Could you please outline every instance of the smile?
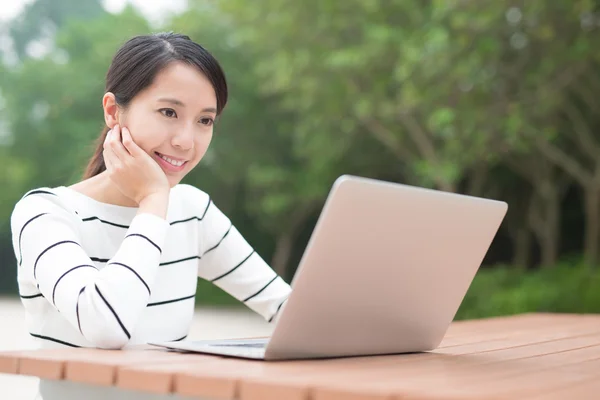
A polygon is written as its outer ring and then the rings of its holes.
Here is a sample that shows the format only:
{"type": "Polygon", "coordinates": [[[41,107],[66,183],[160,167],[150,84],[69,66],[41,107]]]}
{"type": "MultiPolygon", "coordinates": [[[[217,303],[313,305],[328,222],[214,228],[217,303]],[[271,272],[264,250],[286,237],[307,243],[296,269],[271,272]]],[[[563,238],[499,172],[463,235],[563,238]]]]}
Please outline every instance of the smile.
{"type": "Polygon", "coordinates": [[[187,162],[187,160],[176,159],[162,154],[157,152],[155,152],[155,153],[157,157],[162,163],[162,165],[166,167],[170,170],[175,171],[181,170],[184,168],[182,168],[187,162]]]}

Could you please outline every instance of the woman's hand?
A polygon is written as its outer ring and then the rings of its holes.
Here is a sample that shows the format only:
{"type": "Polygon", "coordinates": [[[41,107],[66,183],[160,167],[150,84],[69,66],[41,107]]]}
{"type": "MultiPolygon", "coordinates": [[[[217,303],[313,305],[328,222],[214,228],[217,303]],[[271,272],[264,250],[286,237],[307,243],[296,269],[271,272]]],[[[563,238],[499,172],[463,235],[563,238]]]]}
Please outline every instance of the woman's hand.
{"type": "Polygon", "coordinates": [[[107,133],[103,154],[109,177],[124,195],[139,204],[145,199],[154,195],[167,196],[170,190],[168,179],[158,163],[134,142],[128,129],[115,124],[115,127],[107,133]]]}

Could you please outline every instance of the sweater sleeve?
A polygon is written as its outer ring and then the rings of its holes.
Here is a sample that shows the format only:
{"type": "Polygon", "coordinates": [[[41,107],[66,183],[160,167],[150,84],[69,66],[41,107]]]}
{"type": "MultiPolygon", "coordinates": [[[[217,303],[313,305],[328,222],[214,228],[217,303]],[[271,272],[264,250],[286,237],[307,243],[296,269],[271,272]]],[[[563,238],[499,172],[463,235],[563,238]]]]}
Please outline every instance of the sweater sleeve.
{"type": "Polygon", "coordinates": [[[99,348],[116,349],[124,347],[129,340],[137,321],[148,302],[151,288],[155,279],[168,224],[165,220],[150,214],[138,214],[132,221],[118,250],[101,270],[95,267],[92,260],[82,247],[78,230],[78,217],[58,200],[47,195],[29,195],[18,202],[11,216],[11,224],[13,244],[18,263],[19,279],[31,282],[39,291],[90,343],[99,348]]]}
{"type": "Polygon", "coordinates": [[[270,322],[275,322],[291,291],[290,286],[278,275],[273,270],[251,246],[240,233],[225,214],[216,206],[206,194],[202,207],[202,217],[200,225],[200,247],[199,276],[213,283],[246,305],[270,322]]]}

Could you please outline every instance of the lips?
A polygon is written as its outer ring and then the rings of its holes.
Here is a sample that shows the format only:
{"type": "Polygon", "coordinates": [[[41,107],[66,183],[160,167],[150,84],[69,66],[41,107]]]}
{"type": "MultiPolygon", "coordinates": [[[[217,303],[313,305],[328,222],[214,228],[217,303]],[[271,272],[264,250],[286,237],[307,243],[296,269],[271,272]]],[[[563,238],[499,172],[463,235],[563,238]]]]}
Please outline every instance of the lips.
{"type": "Polygon", "coordinates": [[[184,169],[186,164],[187,164],[187,160],[179,159],[164,155],[155,151],[155,157],[160,165],[167,171],[172,172],[178,172],[184,169]]]}
{"type": "Polygon", "coordinates": [[[156,152],[156,154],[164,160],[168,162],[177,167],[182,165],[187,161],[179,159],[164,155],[160,153],[156,152]]]}

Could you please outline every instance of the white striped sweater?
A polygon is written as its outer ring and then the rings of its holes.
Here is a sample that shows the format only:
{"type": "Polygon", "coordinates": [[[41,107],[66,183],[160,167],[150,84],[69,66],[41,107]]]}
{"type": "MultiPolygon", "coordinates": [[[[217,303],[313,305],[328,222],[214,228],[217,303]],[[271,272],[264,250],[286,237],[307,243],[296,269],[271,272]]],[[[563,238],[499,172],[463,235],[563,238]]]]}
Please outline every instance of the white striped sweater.
{"type": "Polygon", "coordinates": [[[70,346],[115,349],[156,341],[182,340],[187,336],[194,313],[194,301],[198,277],[211,281],[269,321],[275,321],[291,289],[255,251],[206,193],[190,185],[180,184],[171,189],[169,206],[166,220],[151,214],[137,214],[138,209],[102,203],[67,187],[41,188],[29,192],[16,204],[11,217],[13,246],[18,264],[18,284],[30,334],[35,337],[42,348],[70,346]]]}

